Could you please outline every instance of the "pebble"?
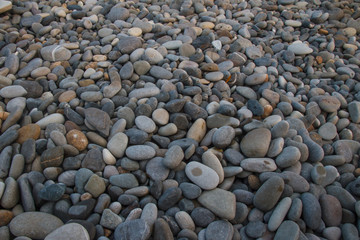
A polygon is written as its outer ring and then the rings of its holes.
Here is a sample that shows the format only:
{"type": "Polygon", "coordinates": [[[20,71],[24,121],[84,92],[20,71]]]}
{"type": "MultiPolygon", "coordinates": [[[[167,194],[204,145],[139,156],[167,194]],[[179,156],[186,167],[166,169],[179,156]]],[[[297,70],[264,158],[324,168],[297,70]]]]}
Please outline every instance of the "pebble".
{"type": "Polygon", "coordinates": [[[41,212],[25,212],[18,215],[12,219],[9,225],[9,228],[12,234],[17,237],[24,236],[35,239],[43,239],[49,234],[60,227],[63,226],[63,222],[58,218],[50,214],[41,212]]]}
{"type": "Polygon", "coordinates": [[[185,169],[186,175],[190,180],[200,187],[205,190],[210,190],[216,188],[216,187],[219,183],[219,177],[217,173],[214,170],[207,166],[201,163],[195,162],[191,162],[187,164],[185,169]]]}
{"type": "Polygon", "coordinates": [[[45,240],[57,240],[67,238],[67,239],[74,238],[81,240],[90,240],[90,237],[88,231],[81,225],[77,223],[69,223],[60,227],[53,231],[45,237],[45,240]]]}
{"type": "Polygon", "coordinates": [[[241,151],[248,157],[253,157],[260,158],[265,157],[269,147],[271,139],[271,133],[268,129],[262,128],[258,128],[260,129],[255,129],[246,134],[241,141],[240,144],[241,151]]]}
{"type": "MultiPolygon", "coordinates": [[[[359,148],[359,42],[355,35],[360,32],[358,2],[351,3],[354,10],[350,15],[343,3],[325,2],[323,9],[320,1],[302,2],[283,0],[270,4],[254,0],[248,2],[218,1],[181,1],[156,4],[146,1],[113,3],[88,0],[80,3],[70,2],[64,5],[52,2],[1,1],[0,12],[4,12],[0,26],[4,30],[0,46],[0,94],[1,98],[0,175],[0,239],[11,239],[12,221],[25,213],[47,213],[60,219],[62,224],[39,239],[59,239],[68,232],[78,239],[145,239],[238,239],[242,238],[283,239],[351,239],[358,236],[356,221],[359,211],[356,201],[360,195],[357,164],[359,148]]],[[[33,224],[24,220],[21,229],[33,224]]]]}
{"type": "Polygon", "coordinates": [[[210,210],[216,215],[221,218],[229,220],[231,220],[235,218],[236,201],[236,198],[234,194],[228,191],[219,188],[215,188],[215,189],[209,191],[205,191],[199,196],[198,200],[203,206],[210,210]]]}
{"type": "Polygon", "coordinates": [[[255,207],[263,211],[268,211],[272,209],[277,203],[280,197],[284,190],[284,182],[282,178],[275,176],[270,178],[258,189],[258,190],[254,196],[253,203],[255,207]]]}

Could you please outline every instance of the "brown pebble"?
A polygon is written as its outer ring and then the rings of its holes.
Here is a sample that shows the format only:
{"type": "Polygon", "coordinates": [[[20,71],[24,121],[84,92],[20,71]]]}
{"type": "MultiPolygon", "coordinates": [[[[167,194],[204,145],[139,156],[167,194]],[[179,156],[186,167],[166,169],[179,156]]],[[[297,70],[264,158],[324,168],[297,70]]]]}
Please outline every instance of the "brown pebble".
{"type": "Polygon", "coordinates": [[[58,99],[59,102],[69,102],[76,97],[76,92],[72,90],[68,90],[70,91],[66,91],[61,94],[58,99]]]}
{"type": "Polygon", "coordinates": [[[249,175],[248,178],[248,182],[251,189],[255,190],[259,189],[261,185],[260,180],[256,175],[249,175]]]}
{"type": "Polygon", "coordinates": [[[67,132],[69,132],[71,130],[75,129],[81,131],[81,129],[77,124],[73,122],[68,120],[68,121],[65,122],[64,125],[67,132]]]}
{"type": "Polygon", "coordinates": [[[0,227],[8,225],[12,219],[13,219],[14,215],[11,211],[7,210],[5,210],[1,209],[0,212],[0,227]]]}
{"type": "Polygon", "coordinates": [[[79,81],[79,86],[84,87],[94,84],[95,84],[95,81],[90,79],[87,79],[79,81]]]}
{"type": "Polygon", "coordinates": [[[80,200],[82,201],[87,200],[92,198],[92,195],[89,193],[87,192],[85,193],[80,196],[80,200]]]}
{"type": "Polygon", "coordinates": [[[360,175],[360,168],[356,168],[354,171],[354,173],[355,177],[359,177],[360,175]]]}
{"type": "Polygon", "coordinates": [[[84,133],[81,132],[81,131],[74,129],[73,129],[66,134],[66,138],[68,143],[76,148],[80,151],[81,151],[85,150],[88,144],[88,140],[84,133]]]}
{"type": "Polygon", "coordinates": [[[17,139],[17,142],[21,144],[25,142],[27,140],[31,138],[35,140],[39,139],[41,131],[41,129],[39,125],[35,124],[29,124],[19,129],[18,132],[19,135],[17,139]]]}

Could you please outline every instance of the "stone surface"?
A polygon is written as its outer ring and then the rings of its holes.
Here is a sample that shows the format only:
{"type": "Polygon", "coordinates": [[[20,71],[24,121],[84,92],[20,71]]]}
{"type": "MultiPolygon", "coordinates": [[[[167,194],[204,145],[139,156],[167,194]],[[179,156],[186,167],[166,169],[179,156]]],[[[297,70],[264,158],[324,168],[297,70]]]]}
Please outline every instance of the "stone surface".
{"type": "Polygon", "coordinates": [[[90,240],[90,237],[88,231],[81,225],[77,223],[70,223],[62,226],[58,228],[49,234],[45,237],[45,240],[51,240],[70,239],[89,240],[90,240]]]}
{"type": "Polygon", "coordinates": [[[21,214],[20,214],[13,218],[9,225],[9,228],[12,234],[18,237],[20,236],[24,236],[35,239],[43,239],[49,234],[55,230],[63,225],[63,222],[58,218],[54,216],[47,213],[37,212],[26,212],[21,214]]]}

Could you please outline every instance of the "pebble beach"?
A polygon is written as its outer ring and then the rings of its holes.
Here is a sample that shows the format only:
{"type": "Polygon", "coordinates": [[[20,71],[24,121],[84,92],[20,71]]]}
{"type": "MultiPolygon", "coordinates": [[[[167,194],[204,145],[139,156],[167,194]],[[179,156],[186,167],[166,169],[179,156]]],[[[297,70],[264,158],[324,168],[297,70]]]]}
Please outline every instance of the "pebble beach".
{"type": "Polygon", "coordinates": [[[360,0],[317,0],[136,0],[130,1],[108,0],[22,0],[0,1],[0,240],[221,240],[359,240],[360,225],[360,0]]]}

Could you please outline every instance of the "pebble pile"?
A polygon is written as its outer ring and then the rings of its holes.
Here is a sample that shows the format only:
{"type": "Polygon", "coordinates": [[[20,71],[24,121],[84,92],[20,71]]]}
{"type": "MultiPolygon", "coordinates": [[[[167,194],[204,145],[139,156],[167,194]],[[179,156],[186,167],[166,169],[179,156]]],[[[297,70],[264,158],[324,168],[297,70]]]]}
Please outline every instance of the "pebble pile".
{"type": "Polygon", "coordinates": [[[46,0],[26,1],[0,1],[0,153],[0,239],[90,240],[161,239],[215,240],[266,239],[286,240],[309,239],[348,240],[359,239],[360,221],[360,38],[360,0],[339,1],[257,0],[136,0],[132,1],[102,0],[46,0]]]}

